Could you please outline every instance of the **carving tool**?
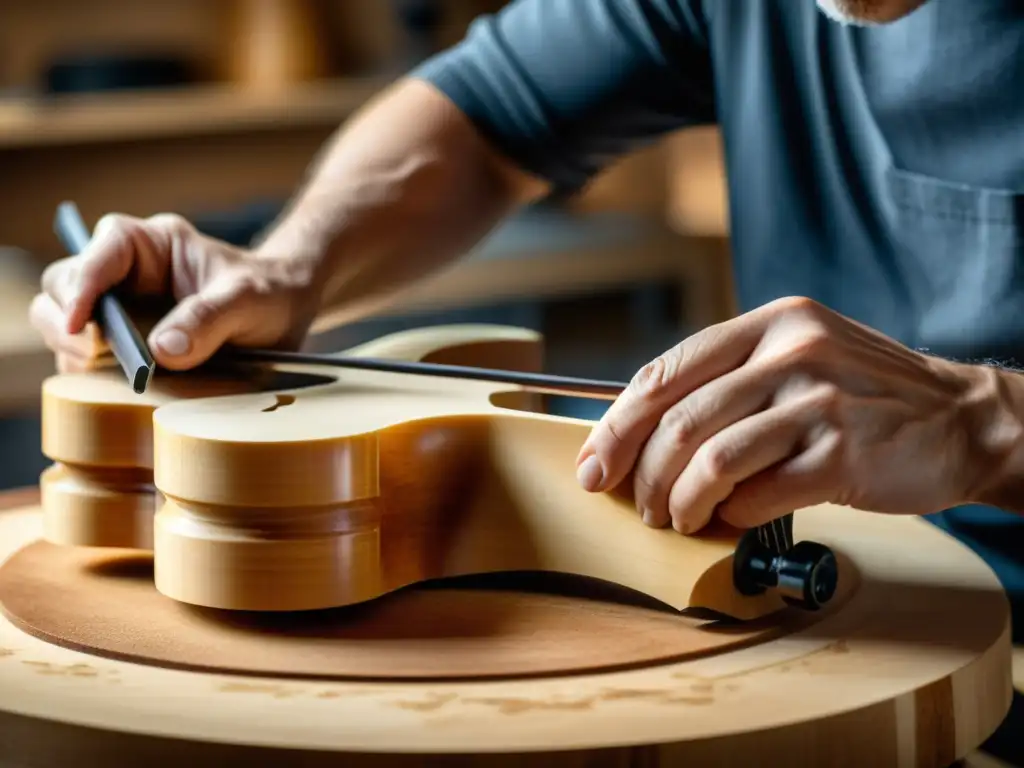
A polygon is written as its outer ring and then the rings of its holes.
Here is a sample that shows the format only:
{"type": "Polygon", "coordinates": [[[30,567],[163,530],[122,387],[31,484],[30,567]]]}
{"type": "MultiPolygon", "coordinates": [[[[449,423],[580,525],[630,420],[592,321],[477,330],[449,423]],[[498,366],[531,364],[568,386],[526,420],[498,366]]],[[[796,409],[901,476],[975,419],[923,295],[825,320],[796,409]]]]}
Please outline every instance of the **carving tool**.
{"type": "Polygon", "coordinates": [[[519,386],[533,390],[593,397],[597,399],[616,399],[629,385],[621,382],[465,366],[351,357],[326,354],[305,353],[258,349],[232,348],[217,355],[223,360],[233,362],[261,362],[336,367],[425,376],[433,376],[488,381],[519,386]]]}
{"type": "MultiPolygon", "coordinates": [[[[108,344],[136,393],[141,394],[146,391],[155,369],[155,363],[143,338],[120,302],[112,292],[102,294],[97,302],[94,315],[108,344]]],[[[58,206],[54,222],[55,233],[70,255],[78,255],[88,246],[91,236],[74,202],[63,202],[58,206]]]]}

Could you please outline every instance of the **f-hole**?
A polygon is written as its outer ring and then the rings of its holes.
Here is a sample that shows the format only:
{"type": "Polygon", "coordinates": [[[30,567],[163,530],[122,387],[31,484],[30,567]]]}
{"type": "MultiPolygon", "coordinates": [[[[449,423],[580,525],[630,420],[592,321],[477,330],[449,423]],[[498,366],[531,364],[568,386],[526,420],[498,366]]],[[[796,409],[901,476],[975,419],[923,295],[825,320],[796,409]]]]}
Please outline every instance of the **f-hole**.
{"type": "Polygon", "coordinates": [[[296,396],[285,394],[275,394],[275,404],[261,410],[266,413],[274,412],[279,409],[290,405],[294,403],[296,399],[296,396]]]}

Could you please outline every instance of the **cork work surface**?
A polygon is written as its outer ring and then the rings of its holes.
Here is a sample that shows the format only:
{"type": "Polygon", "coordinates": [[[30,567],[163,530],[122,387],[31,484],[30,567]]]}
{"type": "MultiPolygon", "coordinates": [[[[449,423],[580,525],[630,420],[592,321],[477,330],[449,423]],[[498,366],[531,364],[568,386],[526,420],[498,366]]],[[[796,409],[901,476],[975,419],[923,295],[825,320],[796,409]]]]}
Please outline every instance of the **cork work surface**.
{"type": "Polygon", "coordinates": [[[203,609],[179,603],[158,593],[152,584],[152,555],[134,551],[65,547],[38,540],[17,551],[0,569],[0,602],[8,619],[22,630],[52,643],[102,656],[165,667],[267,676],[333,679],[445,679],[531,676],[593,671],[673,661],[736,648],[774,637],[820,618],[792,613],[744,624],[724,623],[679,614],[609,585],[540,574],[505,574],[449,581],[400,591],[359,606],[333,610],[285,614],[264,614],[203,609]]]}

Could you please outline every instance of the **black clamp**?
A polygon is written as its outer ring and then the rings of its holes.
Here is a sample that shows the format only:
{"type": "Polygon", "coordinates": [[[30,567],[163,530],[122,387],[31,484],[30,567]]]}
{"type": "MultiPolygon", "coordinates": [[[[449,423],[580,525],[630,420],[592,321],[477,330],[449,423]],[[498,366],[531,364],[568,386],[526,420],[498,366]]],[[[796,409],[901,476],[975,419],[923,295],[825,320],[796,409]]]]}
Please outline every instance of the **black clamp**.
{"type": "Polygon", "coordinates": [[[770,589],[776,589],[786,604],[812,611],[819,610],[834,597],[838,584],[838,565],[834,553],[827,546],[811,541],[802,541],[792,544],[792,515],[785,519],[745,532],[738,543],[733,562],[733,578],[736,589],[743,595],[750,596],[761,594],[770,589]]]}

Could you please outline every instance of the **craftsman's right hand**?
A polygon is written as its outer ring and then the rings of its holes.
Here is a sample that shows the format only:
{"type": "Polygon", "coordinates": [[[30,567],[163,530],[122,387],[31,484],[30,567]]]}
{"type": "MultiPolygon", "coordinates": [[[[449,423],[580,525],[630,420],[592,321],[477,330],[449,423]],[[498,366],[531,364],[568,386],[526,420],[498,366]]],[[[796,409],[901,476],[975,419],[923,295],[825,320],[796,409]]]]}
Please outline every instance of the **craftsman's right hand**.
{"type": "Polygon", "coordinates": [[[148,344],[158,366],[173,370],[189,369],[203,362],[225,344],[294,350],[302,341],[315,316],[317,295],[310,267],[286,255],[274,256],[241,249],[200,233],[189,223],[178,215],[162,214],[146,219],[114,214],[102,218],[88,247],[81,254],[52,263],[42,275],[42,289],[31,304],[30,320],[56,355],[57,369],[63,372],[89,370],[108,349],[90,319],[99,296],[116,285],[122,293],[172,306],[148,334],[148,344]]]}

